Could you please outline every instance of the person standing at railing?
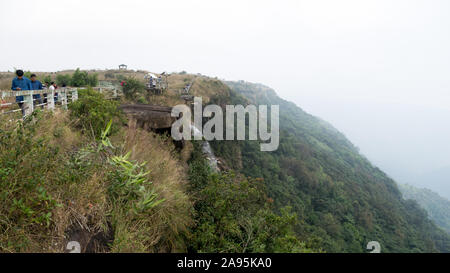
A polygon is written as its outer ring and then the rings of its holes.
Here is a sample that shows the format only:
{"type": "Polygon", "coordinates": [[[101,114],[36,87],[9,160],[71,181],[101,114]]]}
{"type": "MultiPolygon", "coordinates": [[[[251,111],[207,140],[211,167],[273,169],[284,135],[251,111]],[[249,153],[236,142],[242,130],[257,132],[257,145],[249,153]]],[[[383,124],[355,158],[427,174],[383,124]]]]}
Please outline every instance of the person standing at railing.
{"type": "MultiPolygon", "coordinates": [[[[16,76],[12,81],[12,85],[11,89],[14,91],[19,91],[32,90],[31,86],[31,82],[28,78],[24,77],[24,73],[21,69],[16,71],[16,76]]],[[[16,96],[16,101],[21,109],[22,111],[22,115],[26,114],[25,113],[24,102],[24,97],[22,96],[16,96]]]]}
{"type": "MultiPolygon", "coordinates": [[[[31,82],[31,90],[43,90],[43,88],[42,83],[38,80],[36,78],[36,74],[31,74],[31,78],[30,76],[31,82]]],[[[42,99],[40,94],[34,94],[33,97],[33,103],[34,105],[38,104],[42,104],[42,99]]]]}
{"type": "Polygon", "coordinates": [[[50,91],[50,95],[54,94],[53,95],[54,97],[54,101],[56,104],[58,97],[58,93],[55,92],[55,91],[57,87],[56,83],[55,82],[51,82],[50,87],[48,88],[50,91]]]}

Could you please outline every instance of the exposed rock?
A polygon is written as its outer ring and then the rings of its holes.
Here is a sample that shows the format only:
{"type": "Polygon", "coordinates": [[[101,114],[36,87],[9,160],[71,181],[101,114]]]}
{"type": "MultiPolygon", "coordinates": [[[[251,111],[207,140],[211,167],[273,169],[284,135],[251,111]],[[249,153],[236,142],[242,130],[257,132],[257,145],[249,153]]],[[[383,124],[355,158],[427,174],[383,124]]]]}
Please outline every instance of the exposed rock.
{"type": "MultiPolygon", "coordinates": [[[[161,106],[142,104],[126,104],[119,106],[128,117],[128,127],[133,129],[140,128],[160,134],[165,134],[170,136],[171,132],[171,127],[176,118],[171,116],[172,107],[161,106]]],[[[178,141],[173,140],[173,143],[177,149],[182,149],[184,146],[184,140],[178,141]]]]}
{"type": "Polygon", "coordinates": [[[171,127],[176,118],[172,117],[171,116],[172,107],[159,106],[142,104],[127,104],[125,105],[121,105],[120,107],[129,118],[130,121],[129,126],[133,128],[138,127],[148,130],[166,129],[171,127]]]}

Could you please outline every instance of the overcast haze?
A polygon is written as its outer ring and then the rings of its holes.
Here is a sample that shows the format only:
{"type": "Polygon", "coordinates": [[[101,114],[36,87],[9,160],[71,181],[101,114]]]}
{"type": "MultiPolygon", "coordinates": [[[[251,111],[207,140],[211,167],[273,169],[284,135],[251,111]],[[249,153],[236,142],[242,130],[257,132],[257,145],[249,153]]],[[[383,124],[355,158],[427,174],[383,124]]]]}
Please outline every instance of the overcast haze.
{"type": "MultiPolygon", "coordinates": [[[[281,97],[294,102],[305,110],[330,122],[345,134],[370,159],[383,170],[401,182],[425,184],[427,179],[415,179],[424,174],[450,166],[450,130],[448,123],[450,115],[450,0],[330,1],[219,1],[129,1],[1,1],[0,3],[0,71],[11,70],[15,67],[33,71],[51,71],[76,68],[91,69],[116,68],[118,64],[125,63],[132,69],[143,69],[156,72],[184,70],[232,80],[244,80],[262,83],[274,88],[281,97]]],[[[443,182],[430,183],[431,188],[444,193],[443,182]]]]}

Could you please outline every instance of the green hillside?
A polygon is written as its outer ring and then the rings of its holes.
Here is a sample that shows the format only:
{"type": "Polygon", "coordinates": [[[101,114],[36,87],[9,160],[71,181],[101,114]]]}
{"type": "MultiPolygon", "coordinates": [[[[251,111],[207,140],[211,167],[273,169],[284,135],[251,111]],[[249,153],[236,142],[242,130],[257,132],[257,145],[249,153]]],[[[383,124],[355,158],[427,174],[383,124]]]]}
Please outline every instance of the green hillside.
{"type": "Polygon", "coordinates": [[[438,226],[450,232],[450,201],[436,193],[428,189],[422,188],[417,188],[413,186],[409,185],[404,185],[400,184],[399,187],[405,199],[411,199],[417,201],[417,203],[427,211],[429,218],[433,220],[438,226]]]}
{"type": "Polygon", "coordinates": [[[253,104],[280,104],[280,146],[276,152],[260,152],[258,141],[216,141],[211,144],[217,154],[230,166],[248,176],[263,178],[268,191],[269,197],[273,198],[277,207],[288,205],[292,207],[301,222],[296,228],[296,232],[309,247],[322,248],[329,252],[364,252],[368,241],[379,241],[383,252],[421,252],[450,251],[450,241],[449,236],[436,227],[434,223],[428,219],[425,212],[413,201],[405,201],[393,180],[373,165],[340,133],[329,124],[305,112],[294,104],[279,98],[273,90],[262,85],[240,81],[225,83],[231,87],[230,97],[218,96],[211,101],[222,104],[247,101],[253,104]]]}

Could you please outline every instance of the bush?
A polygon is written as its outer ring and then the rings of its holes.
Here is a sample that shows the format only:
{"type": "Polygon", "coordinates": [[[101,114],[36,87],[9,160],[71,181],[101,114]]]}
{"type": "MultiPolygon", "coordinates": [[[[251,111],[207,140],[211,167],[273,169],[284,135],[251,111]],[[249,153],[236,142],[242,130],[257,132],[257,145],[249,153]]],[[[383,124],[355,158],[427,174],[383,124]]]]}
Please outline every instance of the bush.
{"type": "Polygon", "coordinates": [[[145,95],[145,91],[146,91],[144,83],[143,83],[137,79],[132,77],[127,77],[129,78],[125,78],[125,84],[123,87],[123,92],[125,96],[127,99],[136,100],[143,97],[145,95]]]}
{"type": "Polygon", "coordinates": [[[81,128],[84,133],[91,134],[98,139],[101,135],[102,131],[111,119],[115,121],[112,125],[111,132],[113,133],[117,132],[120,127],[120,123],[123,121],[123,117],[121,113],[118,109],[118,103],[111,100],[106,100],[102,94],[93,90],[91,87],[83,90],[79,90],[79,99],[68,106],[71,111],[70,116],[76,121],[77,125],[81,128]]]}

